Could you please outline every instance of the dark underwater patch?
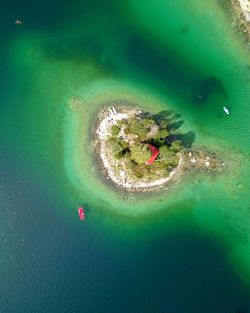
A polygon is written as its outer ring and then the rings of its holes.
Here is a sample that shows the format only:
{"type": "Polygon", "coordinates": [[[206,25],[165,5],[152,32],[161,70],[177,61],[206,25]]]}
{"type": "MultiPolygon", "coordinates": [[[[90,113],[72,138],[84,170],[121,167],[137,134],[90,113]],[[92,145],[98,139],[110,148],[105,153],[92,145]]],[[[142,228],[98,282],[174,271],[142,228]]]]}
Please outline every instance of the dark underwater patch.
{"type": "Polygon", "coordinates": [[[159,81],[165,85],[171,86],[171,88],[181,90],[183,94],[188,94],[190,89],[193,89],[195,82],[200,75],[194,71],[194,69],[184,63],[182,59],[174,52],[169,49],[166,52],[161,50],[161,48],[148,42],[144,39],[136,35],[129,36],[127,43],[127,47],[126,56],[130,64],[134,67],[144,72],[155,79],[159,81]]]}
{"type": "Polygon", "coordinates": [[[215,77],[209,77],[199,81],[195,90],[196,90],[193,94],[191,99],[192,103],[197,105],[201,105],[205,104],[212,95],[220,95],[226,98],[227,100],[228,96],[226,90],[223,84],[220,80],[215,77]]]}

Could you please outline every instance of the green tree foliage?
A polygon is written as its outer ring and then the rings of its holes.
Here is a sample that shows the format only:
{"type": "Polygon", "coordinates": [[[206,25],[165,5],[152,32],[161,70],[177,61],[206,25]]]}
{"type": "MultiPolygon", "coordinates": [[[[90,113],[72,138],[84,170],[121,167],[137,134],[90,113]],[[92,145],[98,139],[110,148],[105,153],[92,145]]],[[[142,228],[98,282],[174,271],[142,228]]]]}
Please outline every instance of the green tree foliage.
{"type": "Polygon", "coordinates": [[[112,150],[113,154],[116,159],[121,159],[123,157],[123,153],[122,149],[119,144],[118,141],[116,144],[115,142],[112,146],[112,150]]]}
{"type": "Polygon", "coordinates": [[[144,166],[140,165],[134,165],[133,171],[134,175],[138,178],[141,178],[145,175],[144,170],[144,166]]]}
{"type": "Polygon", "coordinates": [[[120,127],[117,125],[112,125],[111,131],[112,135],[113,136],[117,136],[118,135],[120,131],[120,127]]]}
{"type": "Polygon", "coordinates": [[[150,131],[151,127],[156,124],[154,120],[152,119],[143,119],[141,120],[143,127],[148,131],[146,132],[150,131]]]}
{"type": "Polygon", "coordinates": [[[160,129],[153,137],[154,140],[157,140],[166,138],[169,134],[168,130],[166,129],[160,129]]]}
{"type": "Polygon", "coordinates": [[[179,158],[176,154],[176,153],[171,150],[171,146],[170,148],[166,146],[161,146],[159,150],[160,150],[160,156],[159,163],[160,163],[168,169],[170,169],[177,166],[179,162],[179,158]]]}
{"type": "Polygon", "coordinates": [[[126,164],[127,168],[131,175],[139,179],[145,177],[146,177],[150,180],[168,176],[170,171],[177,166],[179,162],[179,158],[177,154],[182,148],[182,144],[180,140],[174,140],[172,143],[168,136],[172,134],[170,129],[168,129],[169,123],[169,113],[163,112],[153,115],[147,112],[140,116],[133,116],[126,120],[118,121],[117,125],[113,125],[111,129],[111,135],[108,141],[109,145],[114,157],[118,160],[123,160],[126,164]],[[150,143],[159,149],[160,153],[154,163],[150,165],[146,165],[146,161],[151,157],[151,152],[147,144],[150,143]],[[120,131],[123,127],[125,137],[121,138],[120,131]],[[169,145],[165,145],[167,141],[169,145]]]}
{"type": "Polygon", "coordinates": [[[178,153],[182,148],[182,144],[180,140],[177,140],[173,141],[170,147],[171,151],[176,152],[174,153],[178,153]]]}
{"type": "Polygon", "coordinates": [[[160,129],[167,129],[168,127],[168,121],[164,119],[159,122],[160,129]]]}
{"type": "Polygon", "coordinates": [[[118,145],[123,149],[125,149],[129,147],[128,141],[127,143],[125,140],[122,140],[121,137],[118,141],[118,145]]]}
{"type": "Polygon", "coordinates": [[[136,144],[130,148],[131,154],[131,159],[138,164],[145,164],[146,161],[150,158],[151,154],[146,144],[140,144],[136,145],[136,144]]]}
{"type": "Polygon", "coordinates": [[[108,143],[112,144],[117,143],[117,137],[113,136],[110,136],[107,140],[108,143]]]}
{"type": "Polygon", "coordinates": [[[130,156],[130,151],[129,146],[127,142],[119,138],[116,137],[112,137],[109,139],[109,143],[110,141],[112,145],[112,152],[114,156],[116,159],[120,159],[124,157],[126,154],[126,158],[129,158],[130,156]]]}
{"type": "Polygon", "coordinates": [[[129,121],[129,133],[137,135],[140,139],[140,141],[145,141],[147,138],[147,133],[148,131],[146,127],[145,129],[143,122],[141,120],[134,118],[129,121]]]}
{"type": "Polygon", "coordinates": [[[160,152],[160,158],[163,159],[167,158],[169,157],[171,153],[169,147],[165,145],[164,145],[159,148],[160,152]]]}
{"type": "Polygon", "coordinates": [[[119,160],[123,158],[123,153],[121,149],[120,151],[114,152],[114,157],[118,160],[119,160]]]}

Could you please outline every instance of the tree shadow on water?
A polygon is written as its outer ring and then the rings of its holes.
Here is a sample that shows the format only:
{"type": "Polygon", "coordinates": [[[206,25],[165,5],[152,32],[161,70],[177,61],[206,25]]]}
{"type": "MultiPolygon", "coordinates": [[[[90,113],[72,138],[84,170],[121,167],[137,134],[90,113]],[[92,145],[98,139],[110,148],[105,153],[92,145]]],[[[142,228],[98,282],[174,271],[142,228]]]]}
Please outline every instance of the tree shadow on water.
{"type": "Polygon", "coordinates": [[[168,125],[168,130],[172,130],[173,131],[179,129],[184,123],[184,122],[181,118],[181,114],[175,112],[171,110],[163,110],[153,116],[154,120],[158,123],[160,124],[164,122],[165,120],[168,125]]]}
{"type": "Polygon", "coordinates": [[[184,123],[184,121],[182,120],[178,120],[178,121],[170,123],[168,129],[173,131],[179,129],[184,123]]]}
{"type": "Polygon", "coordinates": [[[181,134],[182,133],[172,134],[167,138],[167,143],[171,143],[170,144],[175,140],[180,140],[185,148],[191,148],[195,140],[196,135],[195,132],[191,131],[189,131],[189,132],[181,134]]]}
{"type": "Polygon", "coordinates": [[[162,110],[164,111],[160,111],[159,113],[153,115],[154,120],[158,123],[163,122],[161,121],[168,120],[168,122],[171,118],[171,116],[173,116],[175,114],[173,110],[162,110]]]}
{"type": "Polygon", "coordinates": [[[185,148],[191,148],[191,147],[194,142],[196,137],[195,132],[191,131],[190,131],[186,133],[181,133],[177,132],[184,123],[184,122],[181,118],[181,114],[175,112],[171,110],[164,110],[152,116],[154,117],[153,118],[157,123],[161,125],[165,122],[167,123],[167,127],[170,133],[166,140],[166,144],[170,144],[175,140],[180,140],[185,148]]]}

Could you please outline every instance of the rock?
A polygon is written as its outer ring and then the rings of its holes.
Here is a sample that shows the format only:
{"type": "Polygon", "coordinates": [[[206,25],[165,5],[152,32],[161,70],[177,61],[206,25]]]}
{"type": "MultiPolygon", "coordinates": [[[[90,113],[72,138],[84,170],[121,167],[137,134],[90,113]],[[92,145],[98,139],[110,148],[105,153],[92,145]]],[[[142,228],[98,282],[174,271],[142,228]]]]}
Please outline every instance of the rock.
{"type": "Polygon", "coordinates": [[[125,171],[120,170],[119,173],[121,177],[124,177],[126,175],[125,171]]]}
{"type": "Polygon", "coordinates": [[[196,163],[196,159],[194,158],[193,157],[190,161],[193,163],[196,163]]]}

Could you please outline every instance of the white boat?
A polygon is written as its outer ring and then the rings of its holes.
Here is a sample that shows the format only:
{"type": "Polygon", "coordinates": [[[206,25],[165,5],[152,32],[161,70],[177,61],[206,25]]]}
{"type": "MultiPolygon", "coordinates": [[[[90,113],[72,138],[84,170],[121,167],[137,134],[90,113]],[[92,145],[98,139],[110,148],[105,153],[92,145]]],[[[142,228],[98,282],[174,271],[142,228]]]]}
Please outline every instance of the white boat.
{"type": "Polygon", "coordinates": [[[228,116],[230,114],[229,109],[225,106],[223,106],[224,113],[225,112],[228,116]]]}

